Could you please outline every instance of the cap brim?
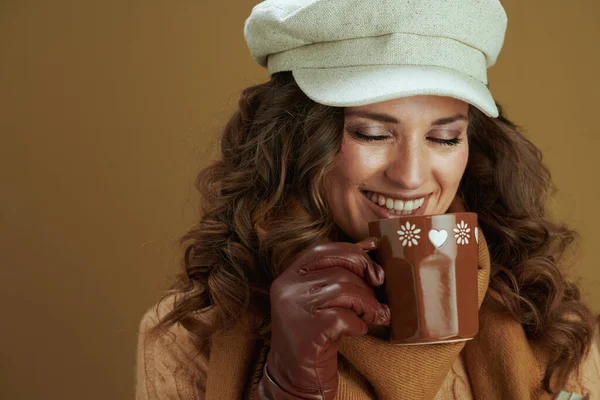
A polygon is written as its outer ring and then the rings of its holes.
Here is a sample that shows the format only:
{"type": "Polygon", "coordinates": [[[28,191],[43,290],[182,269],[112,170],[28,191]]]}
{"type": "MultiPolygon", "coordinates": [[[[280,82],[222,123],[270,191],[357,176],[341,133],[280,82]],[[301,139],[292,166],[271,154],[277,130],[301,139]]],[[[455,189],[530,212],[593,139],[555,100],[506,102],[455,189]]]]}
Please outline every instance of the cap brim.
{"type": "Polygon", "coordinates": [[[310,98],[314,101],[321,104],[340,107],[359,106],[404,97],[419,95],[435,95],[452,97],[466,102],[476,107],[489,116],[494,118],[498,116],[498,110],[491,94],[486,85],[472,77],[446,68],[429,66],[391,65],[375,65],[318,69],[299,69],[293,71],[293,75],[300,89],[310,98]]]}

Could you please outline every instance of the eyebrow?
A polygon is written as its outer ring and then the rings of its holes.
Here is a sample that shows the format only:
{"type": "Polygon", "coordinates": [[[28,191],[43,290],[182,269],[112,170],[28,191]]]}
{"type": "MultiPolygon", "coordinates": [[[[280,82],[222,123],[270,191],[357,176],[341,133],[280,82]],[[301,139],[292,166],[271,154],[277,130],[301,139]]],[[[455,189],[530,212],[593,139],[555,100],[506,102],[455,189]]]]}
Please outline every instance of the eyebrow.
{"type": "MultiPolygon", "coordinates": [[[[351,110],[346,112],[346,116],[357,116],[378,121],[390,123],[400,124],[402,122],[397,119],[389,114],[366,111],[355,110],[351,110]]],[[[442,125],[449,124],[456,121],[461,120],[469,121],[466,115],[460,113],[453,116],[438,119],[432,122],[432,125],[442,125]]]]}

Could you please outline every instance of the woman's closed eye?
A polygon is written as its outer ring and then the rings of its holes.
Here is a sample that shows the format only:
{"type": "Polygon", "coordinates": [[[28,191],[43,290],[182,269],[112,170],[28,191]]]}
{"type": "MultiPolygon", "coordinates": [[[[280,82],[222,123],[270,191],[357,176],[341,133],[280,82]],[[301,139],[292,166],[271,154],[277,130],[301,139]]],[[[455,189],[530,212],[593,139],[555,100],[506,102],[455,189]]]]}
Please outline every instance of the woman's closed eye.
{"type": "Polygon", "coordinates": [[[442,139],[430,137],[427,139],[434,143],[446,146],[455,146],[461,143],[462,139],[458,137],[450,139],[442,139]]]}
{"type": "MultiPolygon", "coordinates": [[[[390,135],[373,135],[362,133],[361,131],[354,129],[348,131],[357,139],[366,142],[383,141],[394,138],[390,135]]],[[[427,137],[427,140],[435,144],[443,146],[453,146],[458,145],[463,140],[459,138],[460,134],[456,137],[451,139],[444,139],[433,137],[427,137]]]]}
{"type": "Polygon", "coordinates": [[[392,138],[392,136],[388,135],[371,135],[365,134],[357,130],[354,130],[350,131],[353,136],[360,140],[367,141],[381,141],[386,140],[390,138],[392,138]]]}

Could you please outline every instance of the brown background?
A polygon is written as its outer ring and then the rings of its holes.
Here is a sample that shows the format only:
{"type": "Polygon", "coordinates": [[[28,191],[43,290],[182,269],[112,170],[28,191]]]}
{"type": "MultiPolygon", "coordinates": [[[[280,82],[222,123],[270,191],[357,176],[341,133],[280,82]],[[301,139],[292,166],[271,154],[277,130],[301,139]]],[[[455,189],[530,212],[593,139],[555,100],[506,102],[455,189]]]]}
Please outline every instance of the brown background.
{"type": "MultiPolygon", "coordinates": [[[[242,88],[267,79],[266,72],[252,63],[242,35],[243,22],[256,1],[189,1],[28,1],[4,0],[0,2],[0,229],[1,340],[0,399],[132,399],[136,332],[141,313],[154,302],[179,264],[173,243],[197,217],[193,179],[196,171],[214,155],[214,143],[242,88]]],[[[582,256],[574,272],[584,278],[583,286],[594,309],[600,312],[600,270],[594,252],[600,239],[597,205],[598,125],[600,3],[596,0],[505,0],[510,24],[504,50],[490,76],[492,90],[511,118],[524,127],[529,137],[542,149],[560,190],[555,203],[559,216],[581,231],[582,256]]]]}

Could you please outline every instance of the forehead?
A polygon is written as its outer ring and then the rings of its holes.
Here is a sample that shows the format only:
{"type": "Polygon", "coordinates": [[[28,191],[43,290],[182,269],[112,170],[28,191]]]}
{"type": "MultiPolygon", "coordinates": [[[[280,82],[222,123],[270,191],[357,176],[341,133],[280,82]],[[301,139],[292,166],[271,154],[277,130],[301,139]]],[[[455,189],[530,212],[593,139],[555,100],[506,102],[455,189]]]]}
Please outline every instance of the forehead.
{"type": "MultiPolygon", "coordinates": [[[[363,112],[388,114],[399,121],[403,120],[424,119],[436,119],[458,114],[459,113],[467,115],[469,104],[461,100],[446,96],[424,95],[418,95],[393,99],[381,102],[346,108],[344,113],[349,117],[354,116],[363,112]]],[[[389,122],[395,122],[390,120],[389,122]]]]}

